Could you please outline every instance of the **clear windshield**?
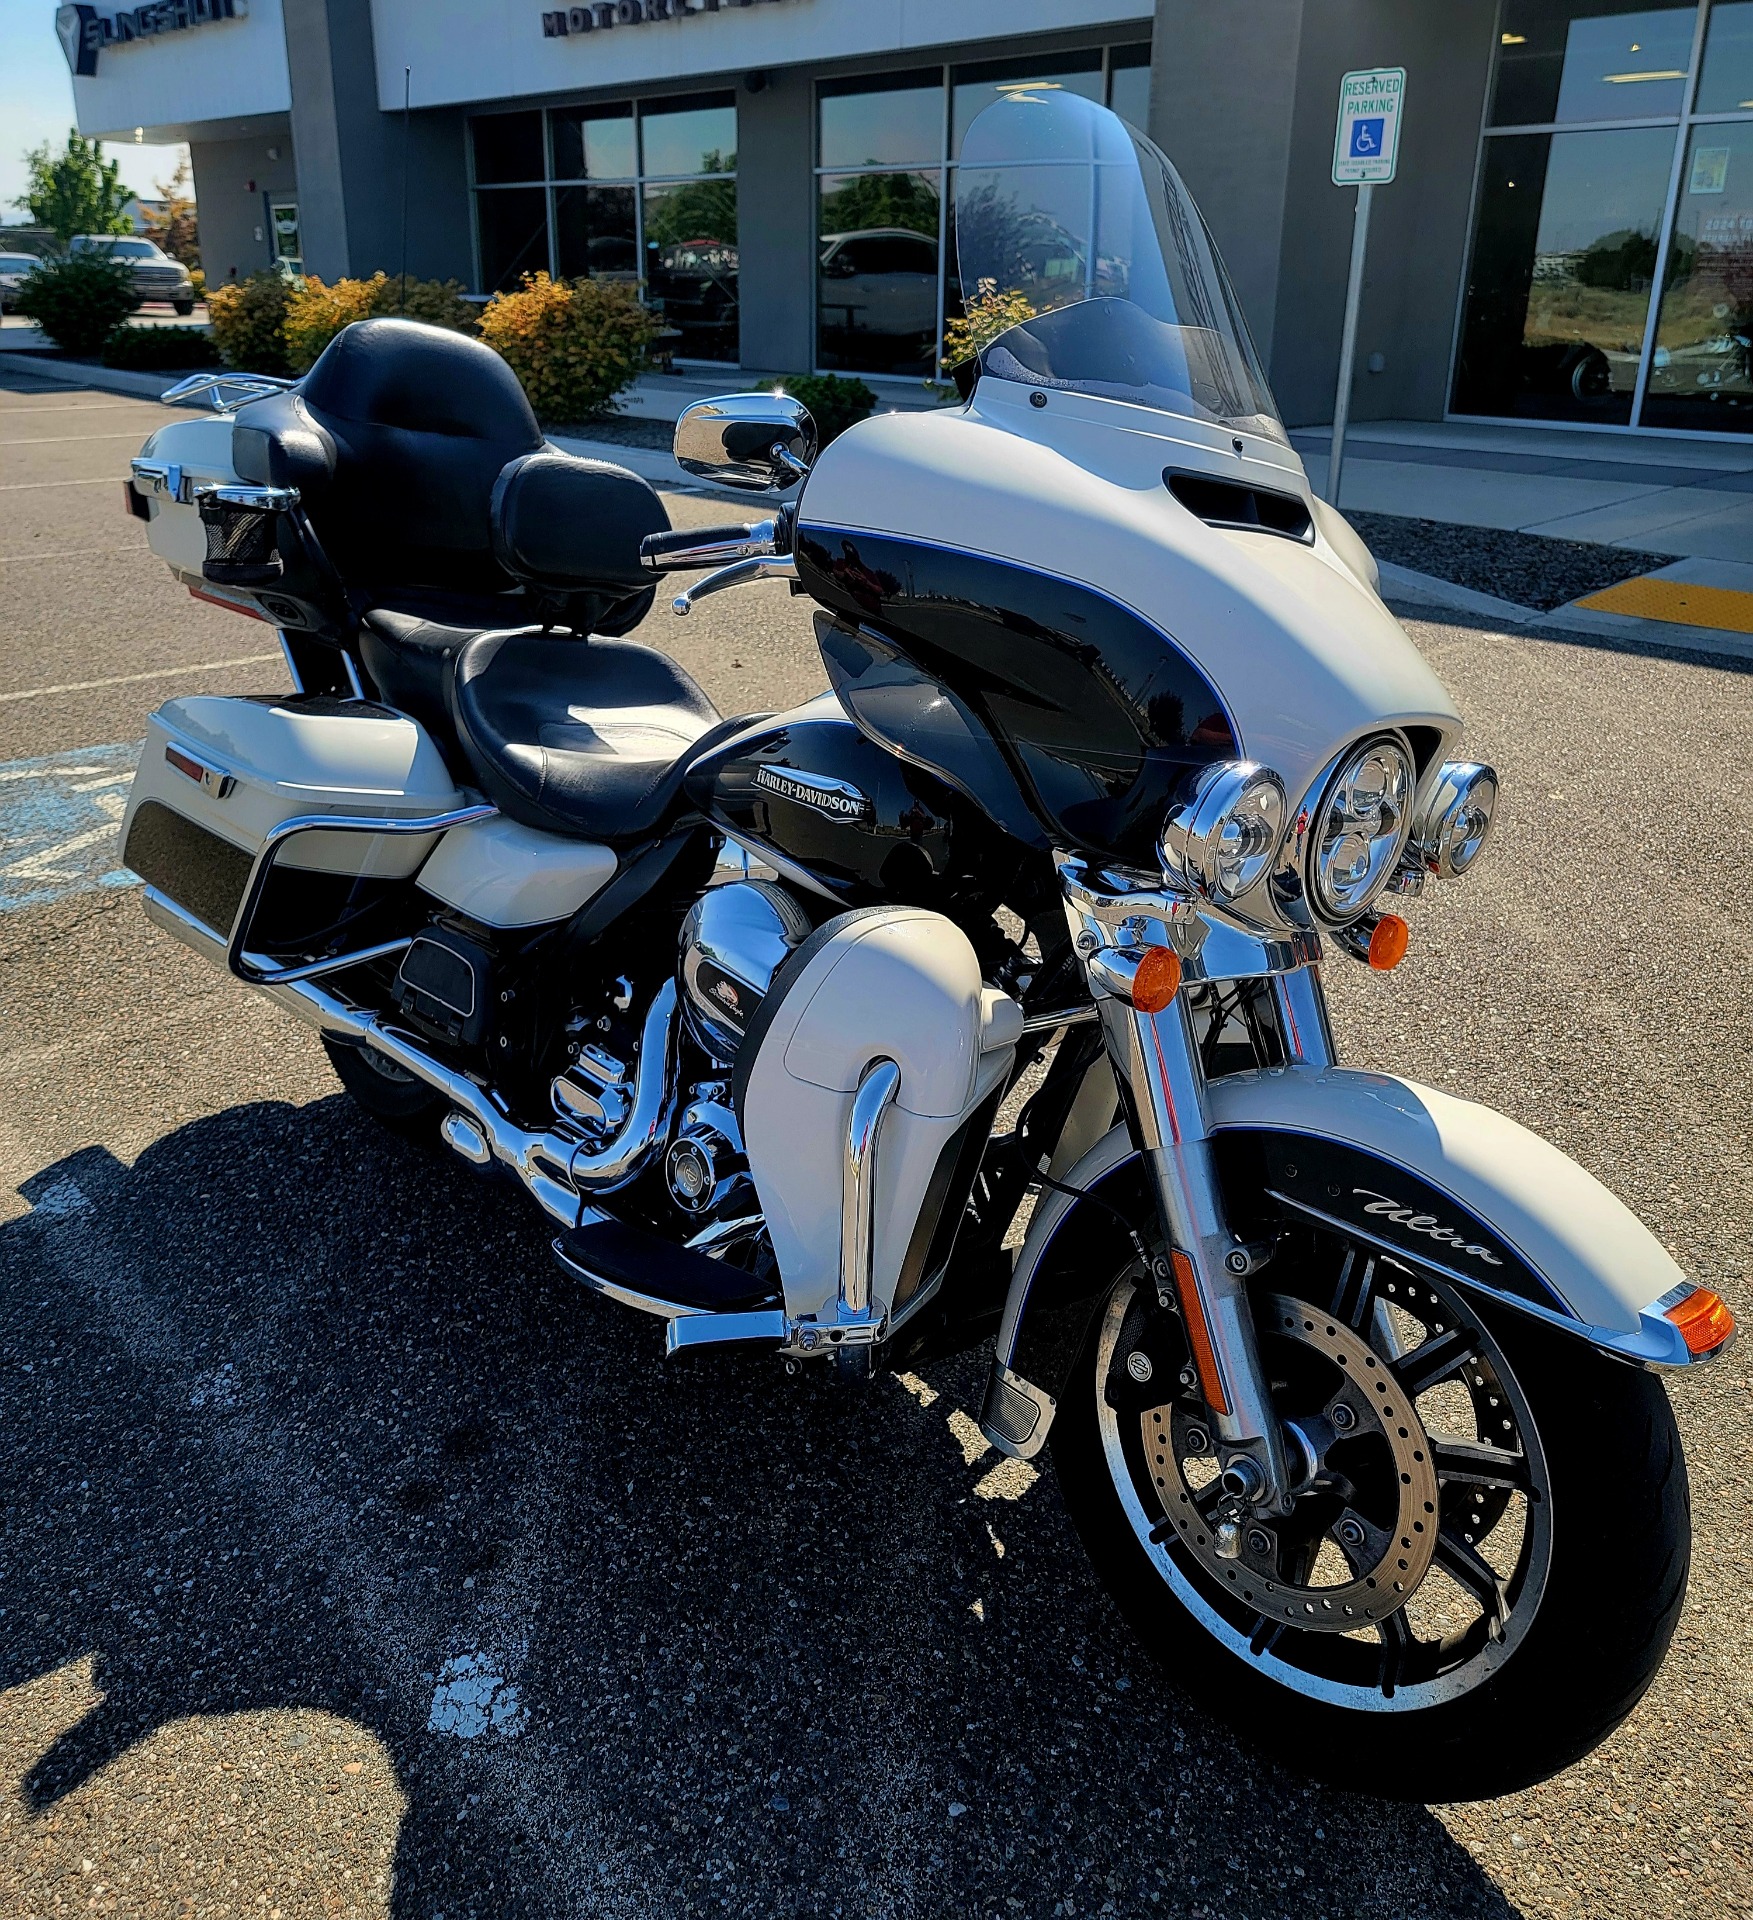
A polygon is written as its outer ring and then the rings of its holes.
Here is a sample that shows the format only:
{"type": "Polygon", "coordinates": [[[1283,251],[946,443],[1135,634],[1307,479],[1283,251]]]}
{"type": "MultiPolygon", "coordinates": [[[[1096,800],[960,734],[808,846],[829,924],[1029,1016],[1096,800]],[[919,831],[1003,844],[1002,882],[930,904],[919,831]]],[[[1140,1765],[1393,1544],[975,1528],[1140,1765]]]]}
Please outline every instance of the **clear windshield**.
{"type": "Polygon", "coordinates": [[[956,174],[956,237],[966,318],[951,328],[946,359],[978,353],[983,376],[1131,402],[1229,428],[1285,437],[1236,298],[1198,210],[1166,156],[1111,112],[1067,91],[1026,89],[1006,95],[983,111],[968,129],[956,174]]]}

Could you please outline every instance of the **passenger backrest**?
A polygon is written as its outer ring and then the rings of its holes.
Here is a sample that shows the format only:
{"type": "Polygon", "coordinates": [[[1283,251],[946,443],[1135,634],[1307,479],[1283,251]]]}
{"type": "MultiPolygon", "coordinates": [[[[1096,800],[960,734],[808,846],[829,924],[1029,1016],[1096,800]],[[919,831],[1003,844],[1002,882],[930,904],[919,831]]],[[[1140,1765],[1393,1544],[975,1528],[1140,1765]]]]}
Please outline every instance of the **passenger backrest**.
{"type": "Polygon", "coordinates": [[[300,385],[301,410],[332,440],[335,452],[333,481],[310,505],[311,519],[325,550],[351,588],[420,587],[470,593],[492,593],[513,584],[494,555],[491,503],[498,476],[508,462],[543,447],[543,436],[512,368],[492,349],[461,334],[388,317],[351,324],[330,343],[300,385]]]}

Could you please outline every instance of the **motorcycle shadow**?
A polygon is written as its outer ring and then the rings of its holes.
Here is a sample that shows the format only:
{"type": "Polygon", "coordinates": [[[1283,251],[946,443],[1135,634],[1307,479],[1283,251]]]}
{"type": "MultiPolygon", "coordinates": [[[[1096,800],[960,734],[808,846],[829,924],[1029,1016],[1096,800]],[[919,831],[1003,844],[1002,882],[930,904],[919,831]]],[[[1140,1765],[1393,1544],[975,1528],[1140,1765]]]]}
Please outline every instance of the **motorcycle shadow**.
{"type": "Polygon", "coordinates": [[[0,1230],[0,1467],[11,1498],[0,1546],[0,1763],[16,1812],[0,1825],[0,1908],[34,1911],[51,1883],[120,1890],[123,1910],[172,1911],[222,1888],[240,1909],[411,1915],[1124,1913],[1508,1915],[1515,1911],[1431,1812],[1319,1790],[1265,1765],[1188,1702],[1138,1653],[1087,1566],[1052,1483],[986,1452],[973,1422],[983,1358],[851,1389],[756,1356],[664,1363],[657,1325],[580,1294],[548,1257],[547,1234],[519,1194],[376,1131],[341,1099],[241,1106],[177,1129],[126,1166],[95,1147],[46,1169],[20,1188],[32,1210],[0,1230]]]}

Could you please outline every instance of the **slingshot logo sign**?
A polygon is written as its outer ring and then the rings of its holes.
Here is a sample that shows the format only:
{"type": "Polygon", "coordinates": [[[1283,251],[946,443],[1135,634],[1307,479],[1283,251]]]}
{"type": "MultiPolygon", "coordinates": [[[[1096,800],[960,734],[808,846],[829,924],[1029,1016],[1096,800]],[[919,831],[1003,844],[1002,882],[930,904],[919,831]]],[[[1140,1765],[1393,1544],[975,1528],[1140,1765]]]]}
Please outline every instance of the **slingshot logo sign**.
{"type": "Polygon", "coordinates": [[[149,0],[149,4],[107,15],[86,4],[65,4],[56,9],[56,32],[71,72],[78,77],[94,77],[101,49],[248,15],[248,0],[149,0]]]}
{"type": "Polygon", "coordinates": [[[768,0],[597,0],[592,4],[545,11],[541,14],[544,38],[568,37],[617,27],[685,19],[768,3],[768,0]]]}

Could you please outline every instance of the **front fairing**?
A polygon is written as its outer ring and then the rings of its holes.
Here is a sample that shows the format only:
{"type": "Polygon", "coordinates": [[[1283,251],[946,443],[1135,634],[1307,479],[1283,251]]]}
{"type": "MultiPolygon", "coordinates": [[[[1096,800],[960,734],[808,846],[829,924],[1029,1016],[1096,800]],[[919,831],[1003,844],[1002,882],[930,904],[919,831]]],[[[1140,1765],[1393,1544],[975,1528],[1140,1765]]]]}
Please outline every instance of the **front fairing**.
{"type": "MultiPolygon", "coordinates": [[[[1137,617],[1159,659],[1141,661],[1135,628],[1117,652],[1088,624],[1046,637],[1062,668],[1054,691],[1007,698],[1001,724],[988,697],[993,659],[989,632],[980,638],[986,657],[958,660],[944,622],[935,628],[930,670],[957,704],[998,739],[1055,845],[1135,866],[1149,864],[1144,828],[1154,836],[1164,802],[1164,755],[1257,759],[1281,774],[1293,802],[1306,799],[1346,743],[1388,727],[1405,733],[1422,773],[1431,772],[1462,729],[1454,704],[1372,588],[1325,537],[1296,454],[1281,442],[1106,399],[982,379],[966,408],[877,416],[843,435],[824,451],[803,492],[798,535],[800,578],[817,599],[906,652],[914,643],[874,606],[848,608],[843,571],[848,535],[870,533],[919,548],[991,558],[1050,581],[1074,583],[1137,617]],[[1066,758],[1064,716],[1056,704],[1105,713],[1104,760],[1076,771],[1130,803],[1107,809],[1132,823],[1122,841],[1092,830],[1099,808],[1070,819],[1027,775],[1027,755],[1066,758]],[[1170,492],[1168,476],[1187,474],[1298,497],[1311,511],[1302,537],[1209,524],[1170,492]],[[1183,749],[1163,745],[1171,730],[1151,696],[1178,662],[1217,696],[1210,712],[1175,716],[1183,749]],[[1122,720],[1128,714],[1136,736],[1129,776],[1122,720]]],[[[1010,618],[1020,657],[1025,624],[1010,618]]]]}

